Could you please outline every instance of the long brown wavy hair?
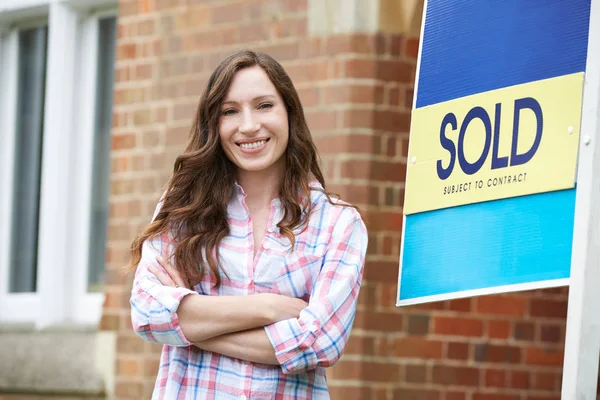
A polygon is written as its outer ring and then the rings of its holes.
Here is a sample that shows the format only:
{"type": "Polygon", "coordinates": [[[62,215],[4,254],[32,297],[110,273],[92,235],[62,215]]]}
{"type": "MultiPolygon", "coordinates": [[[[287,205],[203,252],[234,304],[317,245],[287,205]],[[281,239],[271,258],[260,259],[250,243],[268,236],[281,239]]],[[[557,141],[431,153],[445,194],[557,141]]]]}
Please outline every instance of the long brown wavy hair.
{"type": "MultiPolygon", "coordinates": [[[[305,227],[312,209],[309,182],[316,180],[325,188],[325,183],[319,164],[318,155],[305,119],[302,104],[290,78],[279,63],[267,54],[249,51],[240,51],[225,59],[213,72],[200,99],[195,118],[185,150],[175,161],[173,174],[167,185],[160,210],[154,219],[132,243],[129,269],[134,270],[141,259],[142,246],[145,241],[167,233],[173,235],[175,247],[174,252],[174,264],[183,277],[193,284],[201,280],[206,268],[210,268],[216,279],[216,287],[221,283],[218,262],[218,245],[229,233],[227,214],[227,205],[234,192],[235,166],[226,156],[221,146],[218,128],[221,107],[236,72],[242,69],[257,66],[264,70],[284,101],[287,110],[289,127],[289,138],[285,156],[285,173],[280,183],[279,194],[284,213],[278,227],[282,235],[289,239],[293,246],[295,240],[294,229],[305,227]]],[[[329,194],[324,191],[330,201],[329,194]]]]}

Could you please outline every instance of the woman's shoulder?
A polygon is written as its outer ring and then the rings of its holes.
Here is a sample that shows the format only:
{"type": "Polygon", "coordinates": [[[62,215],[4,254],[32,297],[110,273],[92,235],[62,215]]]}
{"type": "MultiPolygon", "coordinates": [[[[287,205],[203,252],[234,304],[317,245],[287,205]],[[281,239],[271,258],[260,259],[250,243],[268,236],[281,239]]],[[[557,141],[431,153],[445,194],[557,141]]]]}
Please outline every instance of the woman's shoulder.
{"type": "Polygon", "coordinates": [[[314,219],[318,214],[320,218],[329,219],[333,219],[338,223],[343,223],[362,222],[362,218],[358,209],[348,202],[336,195],[327,193],[320,184],[313,185],[311,181],[311,191],[312,215],[311,219],[314,219]]]}

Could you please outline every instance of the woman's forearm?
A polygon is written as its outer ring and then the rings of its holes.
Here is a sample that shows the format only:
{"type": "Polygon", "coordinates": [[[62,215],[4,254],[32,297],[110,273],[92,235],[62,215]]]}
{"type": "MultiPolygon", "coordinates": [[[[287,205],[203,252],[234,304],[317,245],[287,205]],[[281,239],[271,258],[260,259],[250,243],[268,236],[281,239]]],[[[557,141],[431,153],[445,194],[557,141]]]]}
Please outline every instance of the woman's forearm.
{"type": "Polygon", "coordinates": [[[265,326],[282,320],[299,317],[300,311],[308,305],[303,300],[268,293],[243,296],[221,296],[189,295],[183,298],[177,310],[178,322],[186,338],[192,342],[198,342],[230,333],[248,330],[265,326]]]}
{"type": "Polygon", "coordinates": [[[246,330],[270,324],[275,317],[269,308],[265,295],[237,296],[218,296],[188,295],[181,302],[177,311],[180,326],[186,338],[192,342],[198,342],[229,333],[246,330]]]}
{"type": "Polygon", "coordinates": [[[273,365],[279,365],[275,352],[263,327],[249,330],[222,335],[194,343],[200,349],[216,353],[250,362],[273,365]]]}

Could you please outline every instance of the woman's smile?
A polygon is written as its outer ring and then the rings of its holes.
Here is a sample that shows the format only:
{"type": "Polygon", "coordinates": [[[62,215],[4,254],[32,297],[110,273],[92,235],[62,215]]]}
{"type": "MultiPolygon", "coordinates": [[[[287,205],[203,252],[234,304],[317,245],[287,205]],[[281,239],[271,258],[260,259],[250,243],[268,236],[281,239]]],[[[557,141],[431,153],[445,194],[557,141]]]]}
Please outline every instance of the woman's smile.
{"type": "Polygon", "coordinates": [[[265,149],[270,138],[265,138],[267,139],[262,139],[242,141],[236,143],[242,152],[246,154],[254,154],[259,152],[265,149]]]}

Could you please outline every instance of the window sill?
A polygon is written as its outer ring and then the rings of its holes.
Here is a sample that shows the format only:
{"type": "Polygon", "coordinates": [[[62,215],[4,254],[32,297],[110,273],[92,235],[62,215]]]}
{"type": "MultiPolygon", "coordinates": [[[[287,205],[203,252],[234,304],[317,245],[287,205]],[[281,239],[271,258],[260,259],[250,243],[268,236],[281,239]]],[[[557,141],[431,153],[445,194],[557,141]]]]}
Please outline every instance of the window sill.
{"type": "Polygon", "coordinates": [[[0,365],[0,393],[40,394],[87,397],[109,397],[113,393],[116,340],[116,332],[80,331],[66,330],[61,332],[57,328],[50,331],[27,331],[25,326],[11,328],[3,327],[0,333],[0,352],[3,356],[0,365]]]}

